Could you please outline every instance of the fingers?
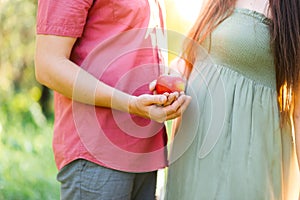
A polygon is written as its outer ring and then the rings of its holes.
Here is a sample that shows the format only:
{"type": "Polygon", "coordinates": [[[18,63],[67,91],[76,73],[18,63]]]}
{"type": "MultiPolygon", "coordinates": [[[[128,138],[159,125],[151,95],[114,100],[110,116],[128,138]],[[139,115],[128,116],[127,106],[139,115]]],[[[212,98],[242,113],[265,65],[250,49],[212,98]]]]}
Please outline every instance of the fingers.
{"type": "Polygon", "coordinates": [[[179,93],[177,92],[173,92],[175,93],[169,93],[171,94],[167,93],[163,94],[167,97],[167,101],[161,106],[166,106],[171,105],[176,99],[177,101],[178,96],[179,98],[179,93]]]}
{"type": "Polygon", "coordinates": [[[145,97],[144,98],[144,104],[147,105],[151,105],[155,104],[163,106],[167,106],[171,104],[179,97],[179,93],[177,92],[173,92],[175,93],[165,93],[160,95],[158,94],[153,95],[145,97]]]}
{"type": "Polygon", "coordinates": [[[176,118],[182,115],[183,112],[185,111],[191,100],[191,97],[183,94],[179,95],[178,93],[174,93],[166,95],[167,94],[159,95],[149,95],[145,94],[140,96],[135,99],[135,107],[136,107],[133,113],[137,115],[152,119],[158,122],[164,122],[164,121],[176,118]],[[170,104],[166,106],[161,106],[165,104],[170,104]]]}
{"type": "Polygon", "coordinates": [[[181,105],[177,111],[177,117],[182,115],[189,105],[192,99],[190,96],[185,96],[183,103],[182,105],[181,103],[181,105]]]}
{"type": "Polygon", "coordinates": [[[157,105],[161,105],[165,104],[168,100],[168,97],[165,95],[141,95],[140,97],[143,105],[146,106],[157,105]]]}
{"type": "Polygon", "coordinates": [[[177,100],[173,102],[174,103],[170,105],[166,107],[165,106],[166,120],[168,120],[173,119],[178,117],[182,115],[182,114],[187,108],[191,100],[191,97],[186,95],[181,95],[177,100]]]}
{"type": "Polygon", "coordinates": [[[157,81],[155,80],[150,83],[149,84],[149,90],[153,92],[154,92],[156,84],[157,81]]]}
{"type": "Polygon", "coordinates": [[[170,104],[174,102],[179,96],[179,93],[178,92],[174,92],[174,93],[169,94],[168,98],[167,103],[171,103],[170,104]]]}

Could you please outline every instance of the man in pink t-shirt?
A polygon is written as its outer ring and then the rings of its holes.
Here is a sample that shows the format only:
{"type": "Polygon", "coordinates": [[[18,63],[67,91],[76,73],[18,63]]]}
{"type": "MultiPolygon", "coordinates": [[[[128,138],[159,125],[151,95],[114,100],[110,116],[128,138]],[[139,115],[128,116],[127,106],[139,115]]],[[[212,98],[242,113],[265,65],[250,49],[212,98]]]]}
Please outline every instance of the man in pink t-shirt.
{"type": "Polygon", "coordinates": [[[58,0],[38,0],[36,55],[36,77],[39,82],[54,90],[55,114],[53,145],[56,164],[59,170],[57,178],[61,183],[61,199],[155,199],[156,170],[166,166],[166,132],[163,122],[180,116],[190,102],[190,97],[176,93],[160,95],[152,95],[148,88],[148,84],[157,78],[163,67],[163,53],[160,48],[161,38],[165,38],[162,3],[160,0],[58,0]]]}

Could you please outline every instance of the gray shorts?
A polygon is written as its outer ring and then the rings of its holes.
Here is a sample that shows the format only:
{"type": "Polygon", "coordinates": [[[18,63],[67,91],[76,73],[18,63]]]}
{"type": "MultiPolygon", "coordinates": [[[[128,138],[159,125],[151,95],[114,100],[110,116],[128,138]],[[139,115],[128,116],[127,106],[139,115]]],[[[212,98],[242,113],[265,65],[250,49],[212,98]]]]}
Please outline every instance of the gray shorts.
{"type": "Polygon", "coordinates": [[[61,184],[61,199],[64,200],[155,200],[156,178],[157,172],[139,173],[131,173],[123,172],[106,168],[85,160],[79,159],[69,164],[58,172],[57,179],[61,184]]]}

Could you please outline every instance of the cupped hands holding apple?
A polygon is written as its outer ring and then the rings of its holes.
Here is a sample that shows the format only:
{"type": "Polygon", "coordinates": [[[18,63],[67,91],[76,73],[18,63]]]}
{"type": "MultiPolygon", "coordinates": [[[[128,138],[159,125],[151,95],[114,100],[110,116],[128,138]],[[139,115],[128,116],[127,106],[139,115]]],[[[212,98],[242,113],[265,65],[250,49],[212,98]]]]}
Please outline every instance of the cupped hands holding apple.
{"type": "Polygon", "coordinates": [[[163,122],[167,120],[175,119],[179,119],[182,114],[187,108],[191,100],[191,96],[185,94],[186,82],[184,76],[180,75],[184,74],[180,67],[184,68],[184,62],[181,61],[179,62],[175,60],[173,63],[173,67],[168,67],[167,69],[168,73],[159,76],[156,80],[152,81],[149,85],[149,89],[153,92],[153,95],[146,94],[133,98],[134,101],[131,104],[134,109],[133,113],[141,116],[145,116],[149,115],[151,119],[153,119],[159,122],[163,122]],[[151,113],[148,111],[151,110],[151,113]]]}
{"type": "Polygon", "coordinates": [[[167,98],[168,100],[165,104],[161,105],[164,106],[172,104],[179,96],[184,94],[186,85],[186,81],[179,74],[171,73],[168,69],[169,73],[163,74],[161,75],[149,85],[150,90],[155,94],[164,94],[167,98]]]}

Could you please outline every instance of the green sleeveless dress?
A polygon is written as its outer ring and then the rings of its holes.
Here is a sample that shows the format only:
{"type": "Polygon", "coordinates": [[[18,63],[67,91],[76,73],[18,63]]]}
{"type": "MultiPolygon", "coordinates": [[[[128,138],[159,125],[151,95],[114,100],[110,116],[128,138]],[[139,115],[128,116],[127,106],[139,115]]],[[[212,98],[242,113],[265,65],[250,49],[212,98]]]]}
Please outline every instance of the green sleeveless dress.
{"type": "Polygon", "coordinates": [[[189,79],[187,93],[192,96],[192,101],[182,118],[178,131],[172,140],[169,160],[170,164],[168,170],[165,192],[165,199],[170,200],[268,200],[278,199],[296,200],[299,190],[299,171],[297,165],[291,123],[286,123],[281,129],[279,121],[274,64],[270,44],[270,37],[268,25],[272,22],[262,14],[251,10],[239,8],[216,28],[211,36],[210,41],[199,47],[199,56],[189,79]]]}

